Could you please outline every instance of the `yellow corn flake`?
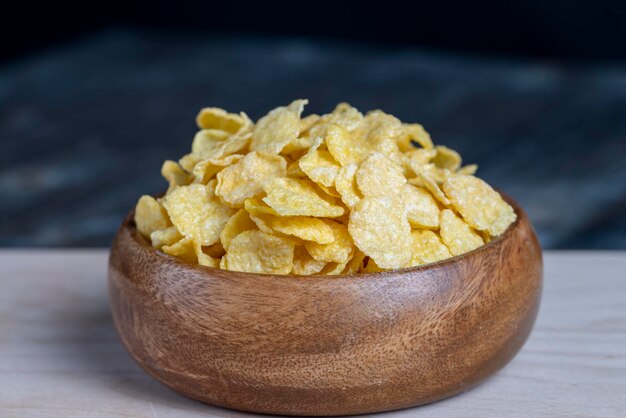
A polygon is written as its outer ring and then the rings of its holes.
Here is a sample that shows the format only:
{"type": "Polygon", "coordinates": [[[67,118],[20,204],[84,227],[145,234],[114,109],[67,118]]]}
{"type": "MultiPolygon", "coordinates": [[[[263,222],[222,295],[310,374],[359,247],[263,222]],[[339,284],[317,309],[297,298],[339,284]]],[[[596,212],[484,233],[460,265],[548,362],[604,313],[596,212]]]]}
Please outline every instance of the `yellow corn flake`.
{"type": "Polygon", "coordinates": [[[152,232],[166,228],[171,225],[167,213],[160,203],[151,196],[145,195],[139,199],[135,209],[135,222],[138,230],[143,236],[148,237],[150,236],[152,232]]]}
{"type": "Polygon", "coordinates": [[[404,184],[400,193],[400,197],[404,203],[407,211],[407,217],[412,227],[417,228],[437,228],[439,225],[439,208],[436,201],[430,193],[422,188],[414,186],[410,184],[404,184]]]}
{"type": "Polygon", "coordinates": [[[452,211],[448,209],[444,209],[441,213],[440,224],[440,234],[443,242],[448,248],[453,255],[459,255],[470,251],[484,244],[483,239],[452,211]]]}
{"type": "Polygon", "coordinates": [[[164,178],[168,181],[169,186],[168,191],[171,190],[177,186],[189,184],[193,178],[190,174],[184,171],[180,166],[180,165],[173,161],[167,160],[162,166],[161,173],[164,178]]]}
{"type": "Polygon", "coordinates": [[[190,263],[196,263],[198,260],[195,250],[195,246],[193,240],[184,238],[170,245],[165,245],[160,249],[165,253],[172,256],[181,258],[184,261],[190,263]]]}
{"type": "Polygon", "coordinates": [[[161,171],[170,185],[163,199],[144,196],[138,201],[135,213],[137,229],[157,249],[191,263],[240,271],[263,273],[310,275],[315,274],[328,275],[370,273],[436,262],[474,249],[501,233],[517,218],[513,210],[488,184],[472,176],[476,171],[476,165],[461,166],[461,155],[446,146],[434,146],[431,137],[421,124],[404,124],[393,116],[377,110],[363,114],[347,103],[340,103],[330,114],[301,116],[307,100],[296,100],[287,106],[274,109],[255,124],[244,113],[236,114],[214,107],[203,108],[196,118],[200,131],[195,135],[190,152],[177,162],[166,160],[161,171]]]}
{"type": "Polygon", "coordinates": [[[290,163],[289,163],[287,167],[286,174],[288,177],[297,178],[307,178],[307,175],[303,172],[301,168],[300,169],[299,161],[294,161],[290,163]]]}
{"type": "Polygon", "coordinates": [[[325,142],[331,155],[343,166],[353,163],[360,163],[373,153],[378,152],[394,160],[399,158],[399,149],[395,138],[401,133],[400,124],[396,118],[379,111],[370,112],[352,131],[337,125],[330,125],[327,130],[325,142]]]}
{"type": "Polygon", "coordinates": [[[315,141],[315,138],[310,136],[301,136],[296,138],[290,142],[285,146],[281,152],[281,155],[287,155],[296,158],[300,156],[314,145],[315,141]]]}
{"type": "Polygon", "coordinates": [[[429,172],[425,171],[420,171],[418,177],[421,182],[419,184],[428,189],[433,196],[440,202],[446,206],[450,206],[450,202],[437,183],[433,178],[429,172]]]}
{"type": "Polygon", "coordinates": [[[179,186],[164,197],[164,206],[172,222],[185,237],[206,246],[216,243],[225,224],[235,211],[222,203],[209,186],[198,184],[194,184],[186,186],[179,186]]]}
{"type": "Polygon", "coordinates": [[[304,216],[285,217],[268,215],[257,215],[255,221],[260,218],[262,224],[272,231],[287,235],[293,236],[305,241],[310,241],[321,244],[329,244],[335,240],[332,228],[320,219],[304,216]]]}
{"type": "Polygon", "coordinates": [[[227,252],[221,260],[220,267],[226,269],[230,270],[254,273],[283,274],[287,274],[292,271],[294,259],[294,242],[287,238],[273,236],[257,230],[251,230],[242,232],[231,241],[227,252]]]}
{"type": "Polygon", "coordinates": [[[252,198],[244,200],[244,207],[247,212],[251,215],[257,216],[266,215],[278,215],[277,212],[262,201],[256,198],[252,198]]]}
{"type": "Polygon", "coordinates": [[[343,202],[351,210],[362,197],[358,189],[355,176],[358,168],[357,164],[353,163],[345,166],[340,169],[335,179],[335,188],[339,194],[343,202]]]}
{"type": "Polygon", "coordinates": [[[325,138],[325,142],[329,152],[335,160],[344,166],[354,163],[358,164],[367,157],[369,150],[368,148],[360,148],[358,144],[355,143],[351,134],[346,128],[338,125],[329,125],[326,130],[325,138]]]}
{"type": "Polygon", "coordinates": [[[236,163],[224,169],[217,174],[217,185],[215,191],[216,195],[220,197],[229,205],[235,207],[241,207],[245,199],[253,197],[259,194],[263,191],[264,184],[273,179],[279,177],[284,176],[286,172],[286,161],[280,156],[266,154],[254,152],[250,152],[244,157],[236,163]]]}
{"type": "Polygon", "coordinates": [[[196,118],[196,122],[199,128],[204,129],[212,129],[219,130],[234,134],[246,129],[252,126],[252,123],[245,113],[235,114],[226,112],[226,111],[220,108],[212,107],[202,108],[196,118]]]}
{"type": "Polygon", "coordinates": [[[407,267],[411,259],[412,250],[411,229],[402,204],[395,195],[364,198],[354,207],[349,220],[348,228],[356,246],[364,253],[375,261],[378,266],[387,269],[407,267]]]}
{"type": "Polygon", "coordinates": [[[277,154],[281,152],[285,146],[298,137],[300,130],[300,116],[304,107],[309,102],[306,100],[296,100],[286,107],[280,107],[273,110],[267,115],[259,120],[254,129],[253,138],[250,146],[252,151],[264,152],[270,154],[277,154]]]}
{"type": "Polygon", "coordinates": [[[323,261],[314,260],[303,246],[296,246],[294,254],[294,260],[292,273],[298,275],[311,275],[320,273],[327,263],[323,261]]]}
{"type": "Polygon", "coordinates": [[[344,261],[346,262],[338,263],[327,263],[320,273],[320,274],[325,275],[337,275],[342,274],[344,270],[346,270],[349,261],[344,261]]]}
{"type": "Polygon", "coordinates": [[[220,234],[220,241],[223,248],[227,250],[229,245],[233,238],[242,232],[248,230],[253,230],[257,228],[255,223],[251,219],[247,211],[243,209],[239,209],[235,214],[231,216],[225,224],[220,234]]]}
{"type": "Polygon", "coordinates": [[[442,242],[439,236],[432,231],[424,230],[413,230],[411,234],[413,238],[413,252],[411,262],[411,266],[414,266],[431,263],[446,259],[452,257],[452,255],[446,246],[442,242]]]}
{"type": "Polygon", "coordinates": [[[355,250],[353,255],[346,265],[341,274],[349,275],[358,273],[361,268],[362,270],[365,254],[358,250],[355,250]]]}
{"type": "Polygon", "coordinates": [[[503,200],[499,193],[494,190],[486,183],[477,177],[465,175],[457,175],[447,179],[443,186],[445,192],[454,207],[468,224],[474,228],[481,231],[487,231],[490,235],[495,236],[502,234],[508,227],[516,219],[516,215],[512,207],[503,200]]]}
{"type": "Polygon", "coordinates": [[[319,261],[342,263],[347,262],[353,250],[353,242],[346,226],[334,221],[328,220],[324,220],[325,224],[332,230],[333,239],[328,243],[321,243],[312,241],[308,241],[304,243],[306,249],[313,258],[319,261]]]}
{"type": "Polygon", "coordinates": [[[226,167],[240,160],[244,156],[240,154],[233,154],[228,156],[220,158],[215,158],[199,161],[201,162],[196,163],[192,170],[192,175],[193,173],[196,182],[205,184],[215,176],[219,172],[226,167]]]}
{"type": "Polygon", "coordinates": [[[462,161],[461,157],[459,153],[447,147],[443,146],[435,146],[436,154],[432,161],[436,167],[449,170],[453,172],[459,169],[462,161]]]}
{"type": "Polygon", "coordinates": [[[152,246],[159,249],[167,245],[172,245],[178,241],[180,241],[183,237],[177,229],[176,227],[172,226],[167,228],[153,231],[150,235],[150,238],[152,246]]]}
{"type": "Polygon", "coordinates": [[[221,158],[234,153],[241,153],[248,146],[251,137],[250,133],[232,135],[225,131],[210,129],[203,129],[195,135],[192,145],[192,155],[199,160],[214,158],[221,158]]]}
{"type": "Polygon", "coordinates": [[[378,152],[371,154],[360,166],[355,175],[357,185],[364,197],[374,197],[398,192],[407,181],[402,172],[402,168],[397,164],[378,152]]]}
{"type": "Polygon", "coordinates": [[[425,149],[421,148],[419,149],[415,149],[408,151],[403,154],[403,163],[405,170],[405,175],[408,177],[412,175],[417,176],[432,160],[436,156],[436,151],[433,149],[425,149]]]}
{"type": "Polygon", "coordinates": [[[411,149],[409,147],[411,141],[415,142],[425,149],[433,149],[433,143],[429,133],[427,132],[421,124],[401,124],[405,134],[402,138],[401,144],[402,143],[401,147],[403,151],[411,149]]]}
{"type": "Polygon", "coordinates": [[[340,206],[336,205],[334,201],[331,197],[322,197],[317,191],[314,185],[311,181],[303,179],[283,178],[274,178],[263,186],[267,196],[261,199],[281,216],[303,216],[326,217],[336,217],[340,216],[344,213],[344,209],[340,206]]]}
{"type": "Polygon", "coordinates": [[[332,113],[323,116],[319,119],[325,124],[337,125],[349,131],[355,131],[362,122],[364,118],[363,114],[349,104],[344,102],[337,105],[332,113]]]}
{"type": "Polygon", "coordinates": [[[208,254],[204,251],[204,247],[194,241],[194,251],[199,265],[211,267],[218,268],[220,262],[219,258],[215,258],[208,254]]]}
{"type": "Polygon", "coordinates": [[[314,182],[326,187],[330,187],[333,186],[335,179],[341,167],[327,150],[320,150],[319,148],[322,142],[322,138],[318,138],[311,148],[309,150],[299,161],[299,165],[303,172],[314,182]]]}
{"type": "Polygon", "coordinates": [[[464,175],[474,175],[479,167],[475,164],[471,164],[462,167],[457,170],[457,174],[464,175]]]}

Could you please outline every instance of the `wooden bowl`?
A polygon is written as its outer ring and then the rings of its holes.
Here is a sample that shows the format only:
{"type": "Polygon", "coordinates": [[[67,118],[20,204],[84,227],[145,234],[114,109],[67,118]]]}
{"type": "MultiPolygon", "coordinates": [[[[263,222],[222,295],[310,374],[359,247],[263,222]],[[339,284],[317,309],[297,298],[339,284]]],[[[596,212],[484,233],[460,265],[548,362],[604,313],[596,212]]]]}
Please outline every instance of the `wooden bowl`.
{"type": "Polygon", "coordinates": [[[542,251],[525,213],[509,199],[519,218],[501,237],[469,253],[430,265],[389,272],[348,276],[291,276],[248,274],[191,265],[157,251],[135,229],[132,212],[122,224],[113,243],[109,264],[110,307],[121,339],[133,358],[152,376],[182,394],[213,405],[253,412],[298,415],[347,415],[393,410],[428,403],[466,391],[504,366],[520,349],[531,331],[539,306],[542,277],[542,251]]]}

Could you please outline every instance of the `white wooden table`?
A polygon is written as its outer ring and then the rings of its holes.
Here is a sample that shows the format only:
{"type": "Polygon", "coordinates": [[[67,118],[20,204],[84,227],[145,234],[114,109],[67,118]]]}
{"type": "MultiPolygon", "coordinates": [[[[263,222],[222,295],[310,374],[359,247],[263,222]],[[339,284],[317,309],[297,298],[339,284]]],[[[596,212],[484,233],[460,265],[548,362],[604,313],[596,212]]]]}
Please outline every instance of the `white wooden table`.
{"type": "MultiPolygon", "coordinates": [[[[182,397],[150,378],[132,361],[118,341],[108,310],[106,284],[106,250],[73,251],[63,250],[0,250],[0,417],[251,417],[256,416],[212,407],[182,397]]],[[[545,288],[538,321],[528,342],[515,359],[499,373],[477,388],[462,395],[426,406],[385,414],[385,418],[417,416],[424,417],[626,417],[626,252],[548,252],[545,256],[545,288]]]]}

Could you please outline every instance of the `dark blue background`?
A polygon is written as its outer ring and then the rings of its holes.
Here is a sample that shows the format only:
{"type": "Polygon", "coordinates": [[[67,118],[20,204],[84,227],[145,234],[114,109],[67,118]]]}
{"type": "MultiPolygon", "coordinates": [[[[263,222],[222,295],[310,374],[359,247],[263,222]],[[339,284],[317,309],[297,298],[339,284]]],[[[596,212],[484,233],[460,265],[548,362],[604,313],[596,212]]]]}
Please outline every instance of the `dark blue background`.
{"type": "Polygon", "coordinates": [[[458,149],[469,163],[479,163],[479,175],[519,200],[529,213],[546,248],[626,248],[626,72],[622,4],[602,1],[581,6],[574,3],[529,1],[453,5],[416,3],[406,9],[382,9],[368,4],[353,10],[351,1],[325,9],[318,3],[287,3],[287,9],[266,9],[263,3],[181,3],[175,8],[165,3],[127,2],[124,7],[116,1],[89,12],[81,2],[78,7],[18,5],[11,24],[3,26],[0,88],[0,246],[106,246],[124,214],[142,193],[157,193],[165,187],[158,174],[163,159],[175,159],[188,151],[195,130],[194,117],[201,106],[220,106],[232,111],[245,111],[255,119],[271,108],[301,97],[311,99],[307,112],[328,112],[338,101],[348,101],[362,110],[381,108],[405,120],[424,123],[436,142],[458,149]]]}

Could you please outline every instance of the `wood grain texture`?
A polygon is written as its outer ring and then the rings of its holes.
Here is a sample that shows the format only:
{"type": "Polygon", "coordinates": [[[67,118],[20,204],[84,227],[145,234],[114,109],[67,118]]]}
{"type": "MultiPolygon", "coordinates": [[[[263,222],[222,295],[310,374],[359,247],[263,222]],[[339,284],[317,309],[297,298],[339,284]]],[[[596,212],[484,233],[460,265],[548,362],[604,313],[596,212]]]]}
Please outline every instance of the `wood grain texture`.
{"type": "Polygon", "coordinates": [[[110,256],[109,285],[112,314],[124,344],[134,359],[154,377],[185,395],[215,405],[253,412],[298,415],[344,415],[392,410],[428,403],[468,390],[505,365],[515,355],[525,341],[534,323],[541,292],[542,266],[541,251],[525,213],[517,206],[518,220],[501,238],[468,254],[430,266],[377,274],[333,277],[317,276],[303,277],[247,274],[189,265],[156,251],[137,233],[129,216],[120,228],[110,256]]]}
{"type": "MultiPolygon", "coordinates": [[[[109,312],[106,276],[108,250],[6,250],[0,251],[0,416],[8,418],[85,418],[207,418],[253,418],[257,415],[213,407],[179,395],[149,376],[129,356],[120,343],[109,312]]],[[[626,292],[626,252],[560,252],[546,251],[545,256],[545,278],[541,306],[536,324],[527,343],[508,365],[475,389],[444,401],[383,414],[383,418],[521,418],[622,417],[626,407],[626,306],[623,299],[626,292]]]]}

